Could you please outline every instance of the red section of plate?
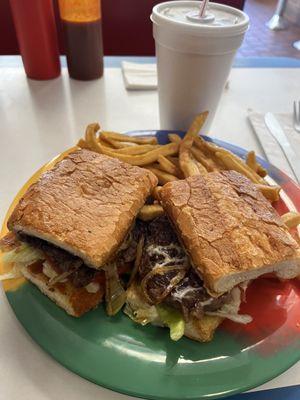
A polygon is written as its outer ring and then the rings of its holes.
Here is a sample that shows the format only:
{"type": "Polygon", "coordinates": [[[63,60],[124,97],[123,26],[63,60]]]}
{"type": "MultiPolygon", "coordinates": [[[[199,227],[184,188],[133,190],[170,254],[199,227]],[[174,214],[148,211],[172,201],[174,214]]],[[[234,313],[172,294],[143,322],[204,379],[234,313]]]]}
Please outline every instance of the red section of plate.
{"type": "Polygon", "coordinates": [[[281,347],[292,345],[298,340],[300,333],[300,281],[296,279],[289,281],[281,281],[275,278],[265,276],[252,282],[248,288],[246,294],[246,301],[242,304],[240,314],[248,314],[252,316],[253,321],[246,325],[241,325],[227,320],[222,326],[224,330],[229,332],[236,337],[239,337],[246,341],[248,346],[254,345],[267,339],[265,346],[258,347],[263,350],[264,355],[280,350],[281,347]],[[272,341],[268,339],[276,332],[272,341]]]}

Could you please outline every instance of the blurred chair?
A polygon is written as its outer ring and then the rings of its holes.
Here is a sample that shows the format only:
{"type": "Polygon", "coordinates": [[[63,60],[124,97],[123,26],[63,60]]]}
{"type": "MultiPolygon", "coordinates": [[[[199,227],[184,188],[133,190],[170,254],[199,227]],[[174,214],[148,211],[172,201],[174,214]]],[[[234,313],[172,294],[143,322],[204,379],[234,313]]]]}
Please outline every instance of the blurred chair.
{"type": "MultiPolygon", "coordinates": [[[[154,42],[152,36],[152,25],[149,19],[153,6],[163,1],[161,0],[102,0],[103,27],[104,49],[105,55],[154,55],[154,42]]],[[[18,46],[9,4],[9,0],[0,0],[0,55],[8,55],[19,54],[18,46]]],[[[225,4],[241,9],[243,8],[245,0],[214,0],[217,2],[225,4]]],[[[55,5],[59,39],[61,51],[63,52],[63,42],[62,33],[59,20],[57,5],[57,0],[53,0],[55,5]]]]}

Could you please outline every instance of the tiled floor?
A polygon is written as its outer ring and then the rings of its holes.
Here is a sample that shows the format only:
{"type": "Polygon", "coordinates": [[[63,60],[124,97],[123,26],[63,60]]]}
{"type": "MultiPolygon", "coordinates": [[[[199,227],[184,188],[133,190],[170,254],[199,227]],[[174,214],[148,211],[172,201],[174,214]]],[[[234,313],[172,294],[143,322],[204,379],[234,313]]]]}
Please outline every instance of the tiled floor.
{"type": "Polygon", "coordinates": [[[287,30],[281,31],[270,31],[265,25],[266,21],[268,21],[273,14],[278,0],[246,0],[245,8],[245,12],[249,15],[251,26],[247,33],[242,47],[239,52],[239,55],[244,57],[267,56],[276,56],[295,57],[300,58],[300,51],[295,50],[292,46],[293,41],[300,40],[300,27],[290,26],[287,30]]]}

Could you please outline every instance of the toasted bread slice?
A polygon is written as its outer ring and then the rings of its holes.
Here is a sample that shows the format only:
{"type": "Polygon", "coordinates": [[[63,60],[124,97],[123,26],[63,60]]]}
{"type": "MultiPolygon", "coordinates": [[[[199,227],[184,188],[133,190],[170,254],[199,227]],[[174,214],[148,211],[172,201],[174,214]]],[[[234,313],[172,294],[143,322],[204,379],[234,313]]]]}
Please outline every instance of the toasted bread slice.
{"type": "Polygon", "coordinates": [[[43,174],[39,180],[29,188],[13,212],[8,222],[8,228],[16,232],[20,232],[43,239],[81,258],[88,266],[98,269],[111,260],[122,243],[133,223],[136,216],[157,183],[157,178],[148,170],[127,164],[116,159],[87,150],[81,149],[70,154],[56,165],[53,169],[43,174]]]}
{"type": "Polygon", "coordinates": [[[215,332],[218,327],[224,319],[217,316],[204,315],[202,319],[198,320],[194,318],[185,323],[185,336],[191,339],[202,342],[208,342],[212,340],[215,332]]]}
{"type": "Polygon", "coordinates": [[[293,278],[300,274],[300,251],[299,246],[292,236],[276,211],[249,179],[234,171],[221,171],[168,183],[161,189],[160,194],[161,203],[185,248],[195,269],[204,281],[205,286],[212,296],[216,296],[229,291],[235,286],[242,282],[254,279],[263,274],[275,272],[278,277],[285,279],[293,278]]]}
{"type": "Polygon", "coordinates": [[[98,306],[101,302],[105,291],[104,286],[99,285],[99,289],[94,293],[90,293],[84,287],[76,288],[69,282],[57,283],[49,288],[48,283],[49,279],[42,273],[34,273],[31,271],[29,266],[23,266],[21,271],[25,278],[26,278],[39,288],[40,291],[47,296],[70,315],[75,317],[79,317],[98,306]]]}

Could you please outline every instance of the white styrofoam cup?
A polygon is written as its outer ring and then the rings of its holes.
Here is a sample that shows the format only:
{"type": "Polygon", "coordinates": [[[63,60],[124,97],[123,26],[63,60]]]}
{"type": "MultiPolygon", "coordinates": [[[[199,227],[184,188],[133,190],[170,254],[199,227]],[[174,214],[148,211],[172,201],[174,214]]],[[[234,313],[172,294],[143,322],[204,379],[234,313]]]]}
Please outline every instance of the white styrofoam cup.
{"type": "Polygon", "coordinates": [[[153,33],[156,45],[160,121],[161,129],[187,129],[196,115],[203,111],[209,110],[209,118],[200,133],[207,133],[215,114],[223,89],[225,85],[237,50],[241,45],[249,24],[249,20],[246,14],[241,11],[231,7],[214,3],[210,4],[204,21],[198,19],[199,1],[184,1],[178,0],[158,4],[153,9],[151,17],[153,24],[153,33]]]}

